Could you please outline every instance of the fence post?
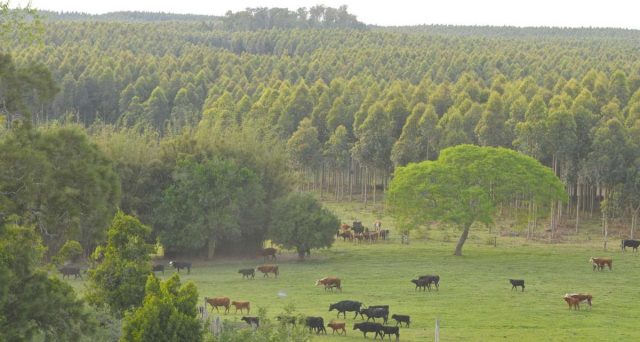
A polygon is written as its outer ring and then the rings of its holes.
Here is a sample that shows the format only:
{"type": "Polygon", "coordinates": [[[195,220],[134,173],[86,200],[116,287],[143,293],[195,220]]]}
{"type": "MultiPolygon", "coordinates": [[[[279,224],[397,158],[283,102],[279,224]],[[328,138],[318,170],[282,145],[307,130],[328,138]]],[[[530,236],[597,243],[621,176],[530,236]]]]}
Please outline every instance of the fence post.
{"type": "Polygon", "coordinates": [[[439,321],[436,317],[435,326],[435,337],[434,341],[436,342],[439,342],[439,321]]]}

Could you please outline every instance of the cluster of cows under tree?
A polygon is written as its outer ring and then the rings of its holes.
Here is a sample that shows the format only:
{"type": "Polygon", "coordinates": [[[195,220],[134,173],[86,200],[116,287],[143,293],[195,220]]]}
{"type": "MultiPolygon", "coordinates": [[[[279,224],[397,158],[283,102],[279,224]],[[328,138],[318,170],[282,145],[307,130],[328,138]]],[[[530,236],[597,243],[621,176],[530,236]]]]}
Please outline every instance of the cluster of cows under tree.
{"type": "Polygon", "coordinates": [[[382,222],[378,220],[374,222],[374,230],[370,230],[366,227],[364,227],[360,221],[354,221],[351,226],[345,223],[342,224],[336,235],[337,238],[343,238],[343,242],[347,240],[359,243],[365,241],[371,243],[373,243],[379,240],[386,240],[389,238],[390,230],[386,229],[382,229],[382,222]]]}

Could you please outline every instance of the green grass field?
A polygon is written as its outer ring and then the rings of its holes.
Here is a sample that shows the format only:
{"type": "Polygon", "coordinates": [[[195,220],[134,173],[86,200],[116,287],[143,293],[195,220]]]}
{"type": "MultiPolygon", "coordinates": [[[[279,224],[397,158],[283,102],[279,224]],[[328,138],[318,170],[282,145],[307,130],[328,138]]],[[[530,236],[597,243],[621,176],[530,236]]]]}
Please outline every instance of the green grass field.
{"type": "MultiPolygon", "coordinates": [[[[439,318],[441,341],[631,341],[639,340],[640,298],[640,257],[628,252],[624,255],[618,250],[619,240],[612,240],[609,252],[603,252],[599,241],[586,244],[551,244],[526,242],[523,238],[498,238],[497,247],[487,244],[487,235],[478,229],[465,245],[463,258],[452,255],[457,235],[448,242],[419,239],[412,239],[410,245],[400,245],[397,233],[391,241],[360,245],[339,241],[330,249],[315,251],[311,259],[300,263],[290,251],[279,256],[280,277],[267,279],[256,273],[256,280],[243,280],[236,270],[261,264],[259,259],[224,259],[211,262],[196,262],[190,275],[183,275],[182,280],[196,283],[201,297],[228,296],[233,300],[249,300],[255,313],[258,307],[267,308],[269,317],[277,315],[288,305],[294,305],[297,311],[306,315],[322,316],[326,323],[336,318],[336,312],[328,312],[329,304],[345,299],[361,301],[366,305],[389,304],[391,313],[411,315],[412,327],[401,329],[401,341],[433,341],[435,320],[439,318]],[[569,292],[588,292],[594,296],[593,310],[569,311],[562,297],[569,292]],[[416,292],[410,279],[423,274],[438,274],[441,278],[440,291],[416,292]],[[314,286],[315,279],[330,275],[343,279],[343,293],[331,293],[314,286]],[[613,271],[593,272],[588,262],[589,256],[613,256],[613,271]],[[526,279],[525,292],[512,290],[508,278],[526,279]],[[279,299],[280,290],[288,295],[279,299]]],[[[364,339],[360,332],[351,330],[353,323],[362,321],[347,315],[348,336],[323,336],[313,339],[319,341],[360,341],[364,339]]],[[[353,209],[330,205],[348,223],[353,217],[353,209]]],[[[357,214],[368,227],[372,225],[375,212],[362,211],[357,214]]],[[[223,315],[224,319],[239,321],[241,314],[233,314],[233,307],[230,315],[223,315]]],[[[79,288],[82,281],[71,280],[79,288]]],[[[169,270],[164,277],[169,277],[174,270],[169,270]]]]}

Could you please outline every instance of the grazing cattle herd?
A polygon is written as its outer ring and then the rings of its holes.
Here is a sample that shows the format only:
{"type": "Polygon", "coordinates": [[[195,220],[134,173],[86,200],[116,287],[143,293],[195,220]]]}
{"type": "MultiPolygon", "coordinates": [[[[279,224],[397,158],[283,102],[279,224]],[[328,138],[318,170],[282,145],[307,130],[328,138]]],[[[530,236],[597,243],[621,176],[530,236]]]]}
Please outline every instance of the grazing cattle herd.
{"type": "MultiPolygon", "coordinates": [[[[329,305],[329,312],[336,311],[338,319],[341,313],[345,320],[347,312],[354,312],[354,320],[359,317],[365,321],[355,323],[352,329],[361,331],[366,339],[368,333],[374,335],[374,339],[395,336],[399,341],[400,333],[400,326],[409,327],[411,323],[410,315],[396,314],[390,315],[389,305],[375,305],[365,306],[361,301],[343,300],[329,305]],[[386,326],[390,316],[395,322],[395,326],[386,326]],[[381,323],[375,320],[380,319],[381,323]]],[[[371,243],[381,240],[386,240],[390,231],[382,229],[382,222],[376,221],[372,232],[358,221],[354,221],[352,226],[343,223],[338,230],[337,236],[350,241],[367,241],[371,243]]],[[[235,315],[239,310],[241,314],[250,314],[250,301],[231,301],[230,297],[220,296],[212,298],[205,297],[205,307],[199,307],[200,312],[207,311],[206,304],[211,306],[211,312],[215,309],[220,314],[219,308],[224,308],[223,314],[228,314],[231,304],[235,307],[235,315]]],[[[238,270],[243,279],[254,279],[256,270],[263,273],[263,278],[269,278],[270,273],[277,278],[279,274],[279,265],[265,264],[253,268],[245,268],[238,270]]],[[[415,290],[432,291],[432,286],[439,292],[440,275],[423,275],[410,280],[415,286],[415,290]]],[[[570,310],[580,310],[580,303],[586,303],[591,309],[593,296],[586,293],[566,293],[563,298],[570,310]]],[[[302,320],[307,328],[316,334],[327,333],[325,327],[323,318],[318,316],[308,316],[302,320]]],[[[315,286],[323,286],[325,291],[336,289],[342,292],[342,280],[332,275],[316,280],[315,286]]],[[[602,271],[607,267],[611,271],[613,261],[611,257],[592,257],[588,260],[592,265],[593,271],[598,270],[602,271]]],[[[72,266],[66,265],[58,269],[64,279],[73,275],[75,279],[82,278],[81,268],[72,266]]],[[[332,329],[332,334],[346,335],[346,322],[331,320],[326,326],[332,329]]],[[[168,264],[178,271],[185,268],[190,275],[192,262],[170,260],[168,264]]],[[[259,251],[258,256],[262,256],[264,260],[276,260],[277,248],[264,248],[259,251]]],[[[621,240],[621,249],[624,253],[629,246],[636,253],[640,244],[639,240],[621,240]]],[[[282,324],[296,324],[298,319],[293,316],[280,315],[275,318],[282,324]]],[[[512,290],[520,288],[524,293],[525,285],[525,279],[509,279],[512,290]]],[[[256,329],[259,327],[259,317],[244,316],[240,319],[256,329]]],[[[164,273],[165,265],[153,263],[151,267],[153,272],[160,272],[164,273]]]]}

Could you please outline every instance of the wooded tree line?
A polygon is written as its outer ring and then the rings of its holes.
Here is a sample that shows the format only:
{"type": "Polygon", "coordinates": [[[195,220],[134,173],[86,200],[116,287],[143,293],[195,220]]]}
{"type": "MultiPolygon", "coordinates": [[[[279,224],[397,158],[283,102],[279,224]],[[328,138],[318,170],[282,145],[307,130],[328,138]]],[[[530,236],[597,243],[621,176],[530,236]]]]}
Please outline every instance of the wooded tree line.
{"type": "MultiPolygon", "coordinates": [[[[415,161],[436,159],[441,149],[463,143],[507,147],[524,152],[553,168],[565,183],[571,199],[566,206],[556,206],[554,224],[564,219],[598,211],[601,200],[606,199],[608,217],[626,217],[636,223],[640,206],[638,197],[638,119],[640,115],[640,63],[634,45],[638,38],[629,30],[473,28],[432,26],[408,28],[254,30],[241,25],[231,30],[217,30],[205,22],[175,21],[158,23],[105,22],[97,23],[60,21],[48,24],[43,46],[17,45],[14,55],[18,65],[40,60],[50,67],[60,90],[51,104],[30,101],[36,124],[55,121],[80,123],[97,133],[112,123],[114,135],[127,133],[137,143],[163,140],[153,150],[167,141],[189,140],[180,135],[186,130],[195,134],[201,142],[226,132],[273,129],[278,140],[286,142],[289,161],[301,177],[298,187],[329,191],[334,198],[377,199],[395,166],[415,161]]],[[[147,204],[130,193],[135,187],[124,186],[123,199],[137,201],[139,215],[151,215],[147,204]]],[[[172,171],[144,167],[144,172],[161,172],[150,177],[152,184],[168,178],[172,171]]],[[[174,157],[173,163],[185,172],[198,172],[174,157]]]]}

